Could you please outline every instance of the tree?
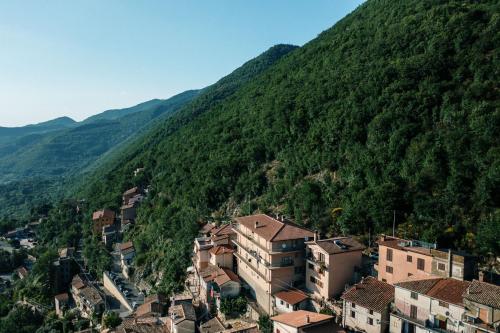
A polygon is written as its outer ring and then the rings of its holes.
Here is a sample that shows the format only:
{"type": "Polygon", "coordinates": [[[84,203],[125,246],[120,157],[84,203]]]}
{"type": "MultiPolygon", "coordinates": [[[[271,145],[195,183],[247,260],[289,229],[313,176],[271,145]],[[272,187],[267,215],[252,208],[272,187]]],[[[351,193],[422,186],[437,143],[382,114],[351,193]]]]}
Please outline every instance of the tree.
{"type": "Polygon", "coordinates": [[[116,312],[109,312],[103,316],[103,323],[104,327],[109,328],[115,328],[119,325],[121,324],[122,320],[116,312]]]}
{"type": "Polygon", "coordinates": [[[269,316],[267,315],[263,315],[259,317],[258,324],[259,328],[262,333],[272,333],[273,329],[272,323],[269,316]]]}

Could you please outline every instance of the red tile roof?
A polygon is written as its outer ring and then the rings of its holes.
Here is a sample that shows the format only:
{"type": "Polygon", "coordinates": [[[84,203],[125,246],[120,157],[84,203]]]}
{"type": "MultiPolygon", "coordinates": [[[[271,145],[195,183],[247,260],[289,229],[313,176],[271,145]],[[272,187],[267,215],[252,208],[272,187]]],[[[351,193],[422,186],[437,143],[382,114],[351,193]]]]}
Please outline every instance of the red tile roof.
{"type": "Polygon", "coordinates": [[[289,326],[297,328],[301,328],[313,324],[332,321],[333,317],[332,316],[303,310],[298,310],[300,311],[295,311],[278,315],[271,318],[271,320],[282,323],[289,326]]]}
{"type": "Polygon", "coordinates": [[[263,238],[268,241],[279,241],[297,239],[303,239],[307,237],[313,238],[314,234],[312,231],[289,222],[280,221],[264,214],[253,215],[235,218],[236,222],[244,226],[263,238]]]}
{"type": "Polygon", "coordinates": [[[357,304],[361,306],[379,313],[383,313],[386,308],[394,298],[394,287],[391,285],[384,282],[380,281],[373,277],[364,278],[360,283],[355,285],[344,293],[341,298],[349,302],[357,304]]]}
{"type": "Polygon", "coordinates": [[[64,302],[68,301],[69,297],[70,296],[66,293],[63,293],[56,295],[55,298],[56,299],[60,302],[64,302]]]}
{"type": "Polygon", "coordinates": [[[240,280],[236,274],[227,268],[222,268],[217,272],[217,276],[214,278],[214,282],[218,284],[217,285],[221,286],[230,281],[236,282],[240,283],[240,280]]]}
{"type": "Polygon", "coordinates": [[[463,299],[462,294],[466,291],[470,284],[470,281],[462,281],[453,279],[443,279],[437,282],[426,294],[430,297],[450,303],[459,305],[463,305],[463,299]]]}
{"type": "Polygon", "coordinates": [[[93,214],[93,220],[96,220],[105,217],[113,219],[115,218],[115,214],[112,210],[106,209],[101,209],[103,210],[95,211],[93,214]]]}
{"type": "Polygon", "coordinates": [[[299,291],[291,290],[284,290],[286,291],[281,291],[277,293],[274,295],[275,297],[285,301],[286,302],[291,305],[294,305],[299,303],[309,298],[308,297],[308,296],[303,293],[299,291]]]}
{"type": "Polygon", "coordinates": [[[225,224],[223,225],[222,225],[217,228],[211,230],[211,234],[214,236],[230,235],[234,233],[232,224],[225,224]]]}
{"type": "Polygon", "coordinates": [[[216,255],[220,255],[228,253],[232,253],[235,251],[228,245],[219,245],[210,249],[209,253],[216,255]]]}
{"type": "Polygon", "coordinates": [[[396,283],[395,286],[403,288],[412,291],[422,294],[427,294],[431,289],[441,278],[429,278],[425,279],[418,279],[396,283]]]}

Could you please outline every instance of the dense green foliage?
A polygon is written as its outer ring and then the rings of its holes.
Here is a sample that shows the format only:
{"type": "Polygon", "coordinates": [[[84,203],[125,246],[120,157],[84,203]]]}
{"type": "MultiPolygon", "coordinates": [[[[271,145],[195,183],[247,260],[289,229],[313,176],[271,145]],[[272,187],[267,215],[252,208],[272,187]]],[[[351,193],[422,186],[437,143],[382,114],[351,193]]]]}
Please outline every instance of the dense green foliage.
{"type": "Polygon", "coordinates": [[[15,269],[22,265],[24,260],[27,256],[25,250],[13,250],[11,253],[0,248],[0,273],[3,274],[11,272],[15,269]]]}
{"type": "MultiPolygon", "coordinates": [[[[48,131],[11,138],[5,142],[0,142],[0,216],[8,216],[12,218],[26,218],[31,207],[35,204],[57,199],[63,196],[67,183],[74,178],[78,179],[82,173],[91,170],[99,163],[99,158],[111,152],[153,126],[157,121],[174,113],[198,94],[199,90],[190,90],[165,100],[154,100],[129,108],[117,110],[110,110],[89,118],[81,122],[66,126],[54,127],[53,131],[48,131]]],[[[34,128],[47,128],[39,125],[34,128]]],[[[18,129],[31,128],[27,126],[18,129]]]]}
{"type": "MultiPolygon", "coordinates": [[[[394,211],[401,236],[419,238],[482,253],[497,251],[495,241],[486,239],[492,230],[498,234],[500,169],[498,86],[500,9],[497,1],[407,1],[371,0],[303,47],[291,52],[249,79],[240,81],[225,93],[216,88],[206,92],[176,114],[102,166],[80,191],[93,208],[118,207],[121,192],[134,184],[151,184],[150,196],[139,211],[138,225],[131,233],[147,273],[164,271],[157,287],[168,290],[177,286],[199,221],[211,217],[228,218],[243,211],[281,212],[300,223],[328,234],[386,232],[391,229],[394,211]],[[138,167],[145,167],[145,175],[135,180],[131,173],[138,167]]],[[[227,76],[225,87],[235,77],[227,76]]]]}
{"type": "Polygon", "coordinates": [[[241,296],[234,298],[227,297],[221,299],[220,308],[220,310],[223,314],[228,315],[236,314],[237,315],[243,315],[247,310],[247,301],[245,297],[241,296]]]}

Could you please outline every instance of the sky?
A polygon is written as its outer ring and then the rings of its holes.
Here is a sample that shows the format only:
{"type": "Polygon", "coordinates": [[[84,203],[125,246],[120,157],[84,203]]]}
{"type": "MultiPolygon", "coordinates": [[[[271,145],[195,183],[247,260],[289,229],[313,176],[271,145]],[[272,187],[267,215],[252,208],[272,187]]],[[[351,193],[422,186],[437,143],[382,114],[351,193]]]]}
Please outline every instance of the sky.
{"type": "Polygon", "coordinates": [[[360,5],[363,0],[176,0],[144,0],[72,0],[16,1],[0,0],[0,126],[12,127],[41,122],[62,116],[68,116],[78,121],[106,110],[131,106],[155,98],[164,99],[186,90],[204,87],[213,83],[252,58],[278,43],[303,45],[360,5]]]}

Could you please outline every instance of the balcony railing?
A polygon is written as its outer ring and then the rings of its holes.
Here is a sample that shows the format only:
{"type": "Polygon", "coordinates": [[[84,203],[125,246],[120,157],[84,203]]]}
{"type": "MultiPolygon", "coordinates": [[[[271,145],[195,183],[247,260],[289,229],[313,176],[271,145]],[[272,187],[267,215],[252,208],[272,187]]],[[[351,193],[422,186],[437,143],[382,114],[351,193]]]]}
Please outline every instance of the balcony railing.
{"type": "Polygon", "coordinates": [[[306,255],[306,259],[315,264],[320,266],[322,268],[326,270],[328,267],[325,262],[324,260],[321,260],[313,255],[314,254],[309,253],[306,255]]]}
{"type": "Polygon", "coordinates": [[[294,266],[294,260],[292,259],[283,260],[276,262],[270,263],[259,255],[256,251],[247,248],[237,241],[233,239],[233,243],[237,246],[243,249],[255,259],[258,264],[261,264],[270,269],[275,268],[294,266]]]}

